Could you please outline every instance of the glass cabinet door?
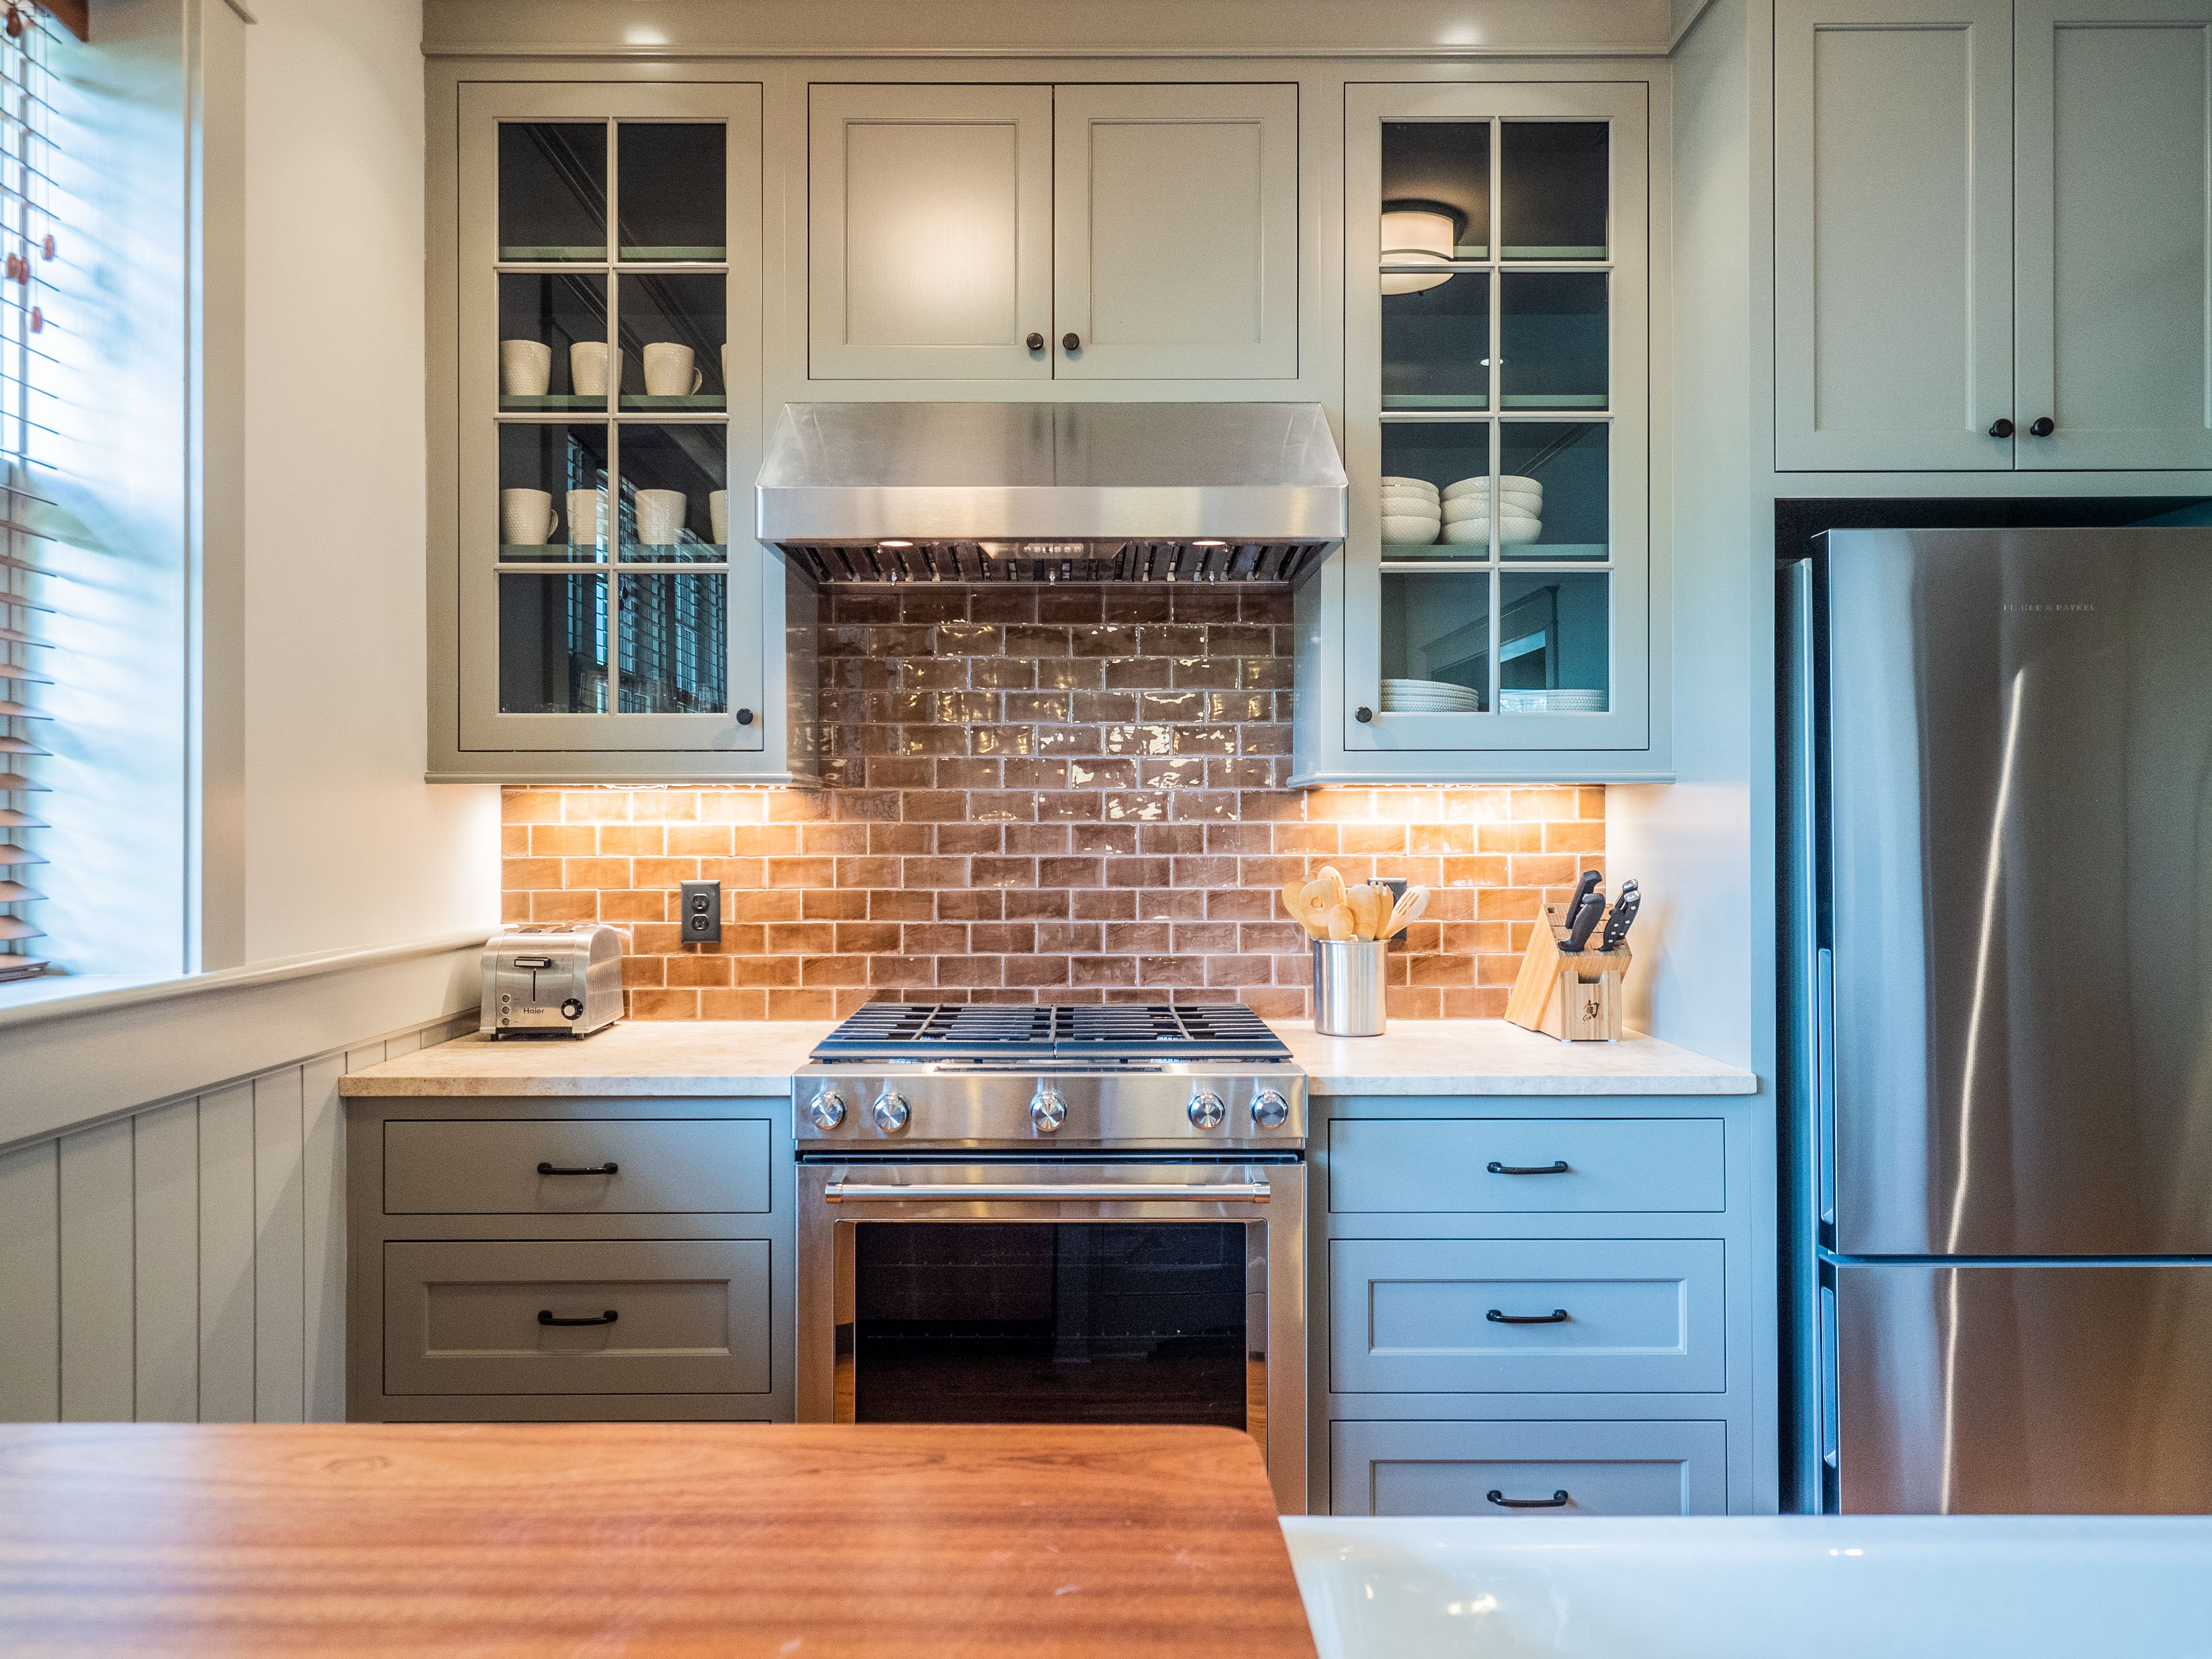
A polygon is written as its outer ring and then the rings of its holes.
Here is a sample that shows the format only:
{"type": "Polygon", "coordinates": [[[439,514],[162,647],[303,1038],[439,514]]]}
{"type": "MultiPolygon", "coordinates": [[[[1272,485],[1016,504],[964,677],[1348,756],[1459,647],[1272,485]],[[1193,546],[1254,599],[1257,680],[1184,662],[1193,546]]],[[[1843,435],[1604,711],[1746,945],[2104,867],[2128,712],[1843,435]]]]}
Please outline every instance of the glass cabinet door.
{"type": "Polygon", "coordinates": [[[731,490],[758,465],[759,90],[755,88],[473,88],[462,131],[458,587],[463,749],[749,751],[762,748],[762,554],[748,535],[750,490],[731,490]]]}
{"type": "Polygon", "coordinates": [[[1354,751],[1642,750],[1648,743],[1648,515],[1643,88],[1595,82],[1589,85],[1353,88],[1347,131],[1347,456],[1353,483],[1353,525],[1344,562],[1344,747],[1354,751]]]}

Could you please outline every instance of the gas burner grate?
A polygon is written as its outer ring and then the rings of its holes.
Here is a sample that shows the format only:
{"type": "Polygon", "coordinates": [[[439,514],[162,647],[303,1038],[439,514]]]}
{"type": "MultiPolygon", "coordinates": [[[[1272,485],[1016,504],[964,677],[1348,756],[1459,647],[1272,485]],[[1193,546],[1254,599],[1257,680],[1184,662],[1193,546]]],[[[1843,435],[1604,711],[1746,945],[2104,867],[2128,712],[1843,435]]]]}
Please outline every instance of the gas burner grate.
{"type": "Polygon", "coordinates": [[[1287,1059],[1288,1048],[1249,1007],[1235,1003],[1191,1005],[938,1005],[886,1003],[867,1004],[845,1021],[813,1051],[816,1059],[1054,1057],[1064,1060],[1154,1058],[1287,1059]]]}

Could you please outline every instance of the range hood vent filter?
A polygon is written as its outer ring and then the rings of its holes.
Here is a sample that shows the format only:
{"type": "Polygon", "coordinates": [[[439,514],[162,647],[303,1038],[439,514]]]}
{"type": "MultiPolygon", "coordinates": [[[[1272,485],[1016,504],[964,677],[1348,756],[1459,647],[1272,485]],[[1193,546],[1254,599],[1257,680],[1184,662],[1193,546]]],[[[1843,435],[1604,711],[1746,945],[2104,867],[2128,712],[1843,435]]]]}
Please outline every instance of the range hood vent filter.
{"type": "Polygon", "coordinates": [[[787,405],[770,441],[757,485],[758,539],[781,547],[818,581],[1291,581],[1346,532],[1348,489],[1340,457],[1316,404],[1034,404],[840,403],[787,405]]]}

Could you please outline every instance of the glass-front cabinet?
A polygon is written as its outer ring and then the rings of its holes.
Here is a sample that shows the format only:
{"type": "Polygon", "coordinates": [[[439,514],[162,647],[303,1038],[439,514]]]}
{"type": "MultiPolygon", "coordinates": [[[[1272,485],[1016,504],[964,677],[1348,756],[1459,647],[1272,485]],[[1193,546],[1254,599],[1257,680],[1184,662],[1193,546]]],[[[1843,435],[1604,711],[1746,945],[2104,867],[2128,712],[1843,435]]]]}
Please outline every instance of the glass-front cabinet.
{"type": "Polygon", "coordinates": [[[1347,94],[1346,452],[1352,488],[1352,527],[1342,555],[1305,599],[1316,671],[1300,683],[1334,689],[1322,709],[1303,714],[1300,781],[1653,775],[1650,590],[1645,92],[1641,83],[1352,88],[1347,94]]]}
{"type": "Polygon", "coordinates": [[[759,776],[788,711],[769,704],[766,664],[781,661],[787,598],[781,558],[752,542],[750,486],[760,451],[761,101],[757,86],[465,86],[458,134],[454,312],[456,400],[450,601],[456,747],[433,769],[460,775],[556,780],[617,769],[624,778],[759,776]]]}

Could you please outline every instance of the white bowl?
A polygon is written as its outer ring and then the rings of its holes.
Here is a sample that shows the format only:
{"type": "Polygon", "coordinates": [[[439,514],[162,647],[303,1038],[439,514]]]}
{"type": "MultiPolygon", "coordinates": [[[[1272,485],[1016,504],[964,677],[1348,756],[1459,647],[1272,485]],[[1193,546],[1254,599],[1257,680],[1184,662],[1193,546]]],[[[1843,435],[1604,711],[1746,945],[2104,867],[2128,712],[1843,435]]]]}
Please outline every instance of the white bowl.
{"type": "Polygon", "coordinates": [[[1407,489],[1425,493],[1431,498],[1437,498],[1440,493],[1438,486],[1425,480],[1400,476],[1384,476],[1380,481],[1383,489],[1407,489]]]}
{"type": "MultiPolygon", "coordinates": [[[[1487,496],[1465,495],[1444,501],[1441,516],[1446,524],[1473,517],[1488,517],[1490,511],[1490,500],[1487,496]]],[[[1541,516],[1542,504],[1541,498],[1508,493],[1500,497],[1505,514],[1537,518],[1541,516]]]]}
{"type": "MultiPolygon", "coordinates": [[[[1461,479],[1445,487],[1442,493],[1443,499],[1447,501],[1489,489],[1490,482],[1486,475],[1461,479]]],[[[1544,490],[1540,481],[1529,477],[1506,474],[1499,481],[1500,490],[1508,494],[1516,492],[1533,494],[1540,499],[1544,490]]]]}
{"type": "Polygon", "coordinates": [[[1438,516],[1440,512],[1439,498],[1398,489],[1385,489],[1382,495],[1381,500],[1384,512],[1418,516],[1438,516]]]}
{"type": "MultiPolygon", "coordinates": [[[[1540,520],[1508,511],[1499,520],[1500,545],[1516,545],[1536,541],[1542,532],[1540,520]]],[[[1486,544],[1490,538],[1490,520],[1486,517],[1462,519],[1443,526],[1442,540],[1453,544],[1486,544]]]]}
{"type": "Polygon", "coordinates": [[[1425,545],[1435,543],[1441,526],[1440,520],[1435,516],[1384,514],[1381,521],[1382,543],[1387,545],[1425,545]]]}
{"type": "Polygon", "coordinates": [[[1535,713],[1607,712],[1607,693],[1600,689],[1564,689],[1501,690],[1498,697],[1499,713],[1535,713]]]}

